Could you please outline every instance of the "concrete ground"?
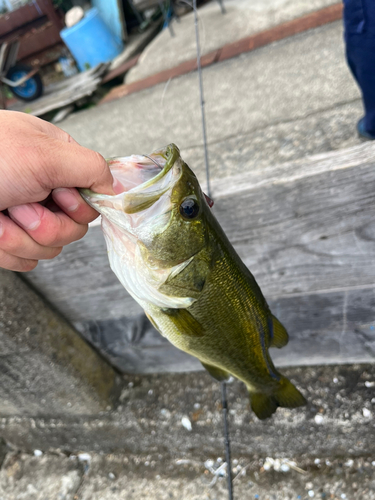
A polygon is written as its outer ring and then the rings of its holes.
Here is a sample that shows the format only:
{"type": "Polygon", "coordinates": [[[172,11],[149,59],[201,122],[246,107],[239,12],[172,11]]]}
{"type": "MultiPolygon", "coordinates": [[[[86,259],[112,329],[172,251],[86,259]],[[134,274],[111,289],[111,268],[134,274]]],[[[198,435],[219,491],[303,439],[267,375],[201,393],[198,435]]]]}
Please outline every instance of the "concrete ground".
{"type": "MultiPolygon", "coordinates": [[[[209,158],[212,177],[225,177],[251,168],[264,166],[353,145],[358,143],[355,127],[363,112],[359,91],[346,65],[341,22],[336,22],[284,40],[204,69],[204,78],[209,158]]],[[[149,152],[174,141],[180,148],[183,156],[202,181],[204,177],[204,159],[199,102],[198,75],[194,72],[128,96],[76,114],[59,124],[82,144],[97,150],[107,157],[149,152]]]]}
{"type": "MultiPolygon", "coordinates": [[[[206,374],[191,373],[150,376],[128,376],[121,398],[121,405],[113,412],[103,412],[95,418],[75,419],[70,422],[57,418],[34,418],[31,423],[23,419],[0,419],[1,431],[15,447],[23,432],[23,452],[9,449],[0,472],[0,500],[168,500],[223,500],[227,499],[219,384],[206,374]],[[51,445],[51,436],[59,440],[59,445],[51,445]]],[[[236,381],[228,386],[229,424],[231,438],[235,500],[306,500],[310,498],[341,500],[375,500],[375,365],[357,365],[290,369],[282,371],[298,385],[308,400],[308,406],[295,410],[279,409],[272,419],[261,422],[250,412],[245,387],[236,381]]]]}
{"type": "MultiPolygon", "coordinates": [[[[199,8],[199,19],[201,50],[204,55],[229,43],[235,42],[241,39],[331,5],[337,3],[337,0],[251,0],[223,0],[225,14],[222,13],[218,2],[214,0],[199,8]]],[[[169,30],[165,30],[156,37],[147,47],[142,54],[136,67],[129,71],[125,78],[125,83],[131,83],[161,71],[171,68],[196,57],[196,50],[194,16],[192,12],[177,20],[173,20],[171,24],[173,36],[169,30]]]]}

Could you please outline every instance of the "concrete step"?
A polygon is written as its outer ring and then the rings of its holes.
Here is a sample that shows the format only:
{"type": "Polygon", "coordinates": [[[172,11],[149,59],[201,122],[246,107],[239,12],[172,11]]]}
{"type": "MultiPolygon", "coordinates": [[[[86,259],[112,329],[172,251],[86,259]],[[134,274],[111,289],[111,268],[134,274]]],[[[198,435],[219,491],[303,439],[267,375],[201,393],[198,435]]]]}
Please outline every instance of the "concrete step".
{"type": "MultiPolygon", "coordinates": [[[[217,500],[226,498],[226,481],[219,469],[224,460],[220,395],[220,386],[207,375],[198,374],[125,377],[126,386],[121,397],[121,405],[115,412],[105,412],[95,418],[53,419],[46,418],[23,419],[12,418],[0,420],[1,432],[13,446],[13,452],[9,449],[0,473],[0,498],[8,500],[41,500],[58,498],[62,500],[152,499],[217,500]],[[191,421],[191,432],[182,425],[183,416],[191,421]]],[[[311,498],[338,500],[375,499],[375,418],[374,409],[375,365],[354,365],[283,370],[300,388],[308,400],[308,407],[293,410],[279,409],[272,419],[261,422],[250,412],[245,389],[242,384],[235,383],[228,385],[229,424],[231,438],[235,499],[281,500],[307,500],[311,498]]]]}
{"type": "MultiPolygon", "coordinates": [[[[362,113],[360,93],[346,65],[341,21],[297,35],[204,69],[204,79],[208,143],[212,175],[223,177],[250,169],[259,159],[264,165],[273,164],[358,143],[355,126],[362,113]]],[[[179,146],[184,157],[200,178],[204,180],[204,172],[198,78],[197,73],[193,72],[122,98],[68,117],[60,126],[83,145],[97,150],[106,157],[148,152],[173,141],[179,146]]]]}

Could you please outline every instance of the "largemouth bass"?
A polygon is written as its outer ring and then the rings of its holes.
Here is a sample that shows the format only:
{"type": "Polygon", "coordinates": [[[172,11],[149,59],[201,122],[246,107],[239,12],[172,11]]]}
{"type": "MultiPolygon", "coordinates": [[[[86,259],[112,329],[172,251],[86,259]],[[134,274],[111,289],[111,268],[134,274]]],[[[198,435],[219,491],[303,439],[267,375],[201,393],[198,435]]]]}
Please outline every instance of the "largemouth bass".
{"type": "Polygon", "coordinates": [[[198,358],[206,370],[219,381],[227,380],[232,375],[246,384],[252,409],[260,420],[270,417],[279,406],[293,408],[306,404],[305,399],[292,383],[277,371],[270,357],[269,347],[284,347],[288,341],[288,335],[284,327],[272,314],[253,276],[236,253],[213,214],[195,175],[182,159],[176,146],[172,144],[148,156],[135,156],[110,159],[108,163],[112,173],[121,188],[119,194],[112,196],[81,190],[83,198],[102,215],[102,227],[106,240],[110,265],[124,287],[143,308],[154,327],[176,347],[198,358]]]}

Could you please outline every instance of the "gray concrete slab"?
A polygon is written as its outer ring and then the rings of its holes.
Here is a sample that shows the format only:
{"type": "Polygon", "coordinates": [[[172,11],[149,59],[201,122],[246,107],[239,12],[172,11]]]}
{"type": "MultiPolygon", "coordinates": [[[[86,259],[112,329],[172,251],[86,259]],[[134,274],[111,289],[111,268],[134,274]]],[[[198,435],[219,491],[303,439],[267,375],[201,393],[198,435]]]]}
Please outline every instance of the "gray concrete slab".
{"type": "Polygon", "coordinates": [[[73,500],[76,492],[81,482],[83,468],[67,457],[52,454],[48,456],[34,456],[12,453],[7,458],[0,473],[0,500],[73,500]]]}
{"type": "MultiPolygon", "coordinates": [[[[102,413],[94,418],[54,419],[0,419],[1,434],[9,441],[30,454],[8,454],[0,474],[0,500],[7,500],[136,500],[223,500],[227,498],[225,476],[218,470],[224,460],[222,422],[219,385],[206,374],[175,375],[126,377],[127,387],[123,390],[121,406],[115,411],[102,413]],[[192,430],[187,430],[182,424],[182,417],[190,419],[192,430]]],[[[244,386],[236,382],[228,386],[229,421],[232,450],[235,500],[306,500],[313,498],[324,500],[375,500],[375,364],[291,369],[282,371],[299,386],[308,399],[308,406],[297,410],[279,409],[272,419],[259,422],[250,411],[244,386]]]]}
{"type": "MultiPolygon", "coordinates": [[[[0,493],[2,500],[142,500],[223,500],[227,498],[226,478],[222,475],[214,473],[222,463],[212,459],[202,463],[192,460],[179,459],[170,461],[147,460],[143,458],[116,454],[106,455],[94,454],[86,456],[88,460],[80,463],[74,456],[68,458],[49,454],[37,458],[23,454],[13,458],[12,464],[7,465],[0,474],[0,493]],[[86,473],[82,474],[82,467],[86,468],[86,473]]],[[[370,457],[357,459],[324,459],[307,460],[276,459],[270,458],[253,460],[235,459],[234,474],[234,499],[239,500],[243,499],[272,500],[306,500],[313,498],[335,500],[373,500],[375,496],[375,468],[370,457]]]]}
{"type": "Polygon", "coordinates": [[[52,415],[81,415],[94,414],[112,404],[118,391],[117,374],[77,333],[61,316],[54,311],[14,273],[0,269],[0,414],[4,416],[27,415],[31,416],[52,415]]]}
{"type": "MultiPolygon", "coordinates": [[[[209,151],[213,176],[227,176],[251,168],[258,168],[294,158],[351,145],[357,143],[355,125],[362,112],[359,91],[350,74],[345,61],[341,22],[337,22],[204,69],[204,77],[209,151]]],[[[181,152],[200,179],[204,179],[201,122],[197,73],[194,72],[171,81],[74,115],[62,122],[61,126],[83,145],[98,150],[107,157],[147,152],[173,141],[181,148],[181,152]]]]}
{"type": "MultiPolygon", "coordinates": [[[[129,375],[124,377],[125,386],[116,409],[89,416],[19,417],[0,418],[0,435],[14,446],[25,451],[59,449],[65,453],[90,452],[117,453],[142,457],[143,460],[167,461],[181,458],[203,462],[209,458],[223,457],[222,423],[220,385],[206,373],[197,372],[187,374],[129,375]],[[190,419],[192,430],[188,430],[183,424],[183,417],[190,419]]],[[[375,365],[349,365],[285,368],[280,371],[294,382],[308,400],[308,406],[292,410],[280,408],[271,420],[259,421],[250,410],[247,391],[244,385],[236,381],[228,386],[229,419],[233,454],[234,458],[245,457],[308,457],[312,458],[331,457],[375,457],[375,365]]]]}
{"type": "MultiPolygon", "coordinates": [[[[224,0],[226,14],[222,14],[219,4],[216,0],[213,0],[199,9],[199,23],[202,55],[206,54],[225,45],[299,17],[309,13],[336,3],[338,0],[251,0],[224,0]]],[[[136,67],[130,70],[125,77],[125,82],[130,83],[175,66],[186,61],[196,58],[195,26],[193,11],[176,21],[172,20],[173,37],[167,28],[157,36],[145,49],[136,67]]]]}

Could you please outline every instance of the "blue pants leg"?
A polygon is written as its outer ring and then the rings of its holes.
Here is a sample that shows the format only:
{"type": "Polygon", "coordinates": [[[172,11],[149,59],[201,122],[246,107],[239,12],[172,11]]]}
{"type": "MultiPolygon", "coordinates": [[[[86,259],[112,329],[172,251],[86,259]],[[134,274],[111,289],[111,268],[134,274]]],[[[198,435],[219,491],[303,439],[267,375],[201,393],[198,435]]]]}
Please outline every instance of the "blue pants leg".
{"type": "Polygon", "coordinates": [[[346,50],[346,54],[349,66],[361,90],[362,94],[365,111],[365,125],[368,133],[375,135],[375,0],[344,0],[344,19],[346,50]]]}

